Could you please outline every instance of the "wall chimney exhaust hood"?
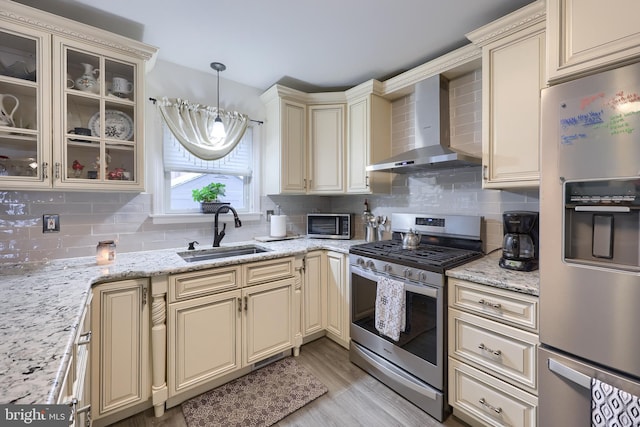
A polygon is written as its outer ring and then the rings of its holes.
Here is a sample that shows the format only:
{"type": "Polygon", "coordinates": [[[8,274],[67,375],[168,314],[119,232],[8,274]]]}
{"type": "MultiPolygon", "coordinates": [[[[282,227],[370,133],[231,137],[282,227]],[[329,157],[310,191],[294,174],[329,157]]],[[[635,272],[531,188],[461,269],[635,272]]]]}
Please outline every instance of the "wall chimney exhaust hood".
{"type": "Polygon", "coordinates": [[[477,166],[481,165],[481,159],[451,150],[450,144],[449,103],[448,82],[442,75],[436,75],[417,83],[415,87],[415,148],[411,150],[366,167],[366,171],[382,171],[398,173],[409,173],[424,170],[429,170],[477,166]]]}

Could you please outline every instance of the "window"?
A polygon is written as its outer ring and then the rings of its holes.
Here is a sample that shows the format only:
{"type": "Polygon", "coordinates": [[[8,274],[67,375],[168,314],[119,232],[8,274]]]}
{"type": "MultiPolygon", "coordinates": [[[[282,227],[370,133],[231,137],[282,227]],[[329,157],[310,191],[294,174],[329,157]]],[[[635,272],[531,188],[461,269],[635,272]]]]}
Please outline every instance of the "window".
{"type": "Polygon", "coordinates": [[[247,129],[242,139],[235,149],[223,158],[215,161],[205,161],[194,156],[185,149],[165,125],[163,135],[164,193],[164,214],[195,213],[200,212],[200,205],[192,199],[191,193],[193,189],[200,188],[212,182],[220,182],[226,185],[223,201],[228,202],[239,212],[250,212],[252,207],[253,141],[253,134],[251,126],[247,129]]]}

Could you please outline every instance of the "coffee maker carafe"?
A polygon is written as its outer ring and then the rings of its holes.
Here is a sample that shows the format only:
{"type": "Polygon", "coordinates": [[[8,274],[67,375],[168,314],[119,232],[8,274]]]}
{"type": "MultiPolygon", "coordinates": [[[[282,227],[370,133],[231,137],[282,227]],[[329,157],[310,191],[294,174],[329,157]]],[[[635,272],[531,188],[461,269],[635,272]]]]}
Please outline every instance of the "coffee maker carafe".
{"type": "Polygon", "coordinates": [[[530,211],[508,211],[503,213],[503,222],[504,232],[502,250],[503,248],[503,254],[499,262],[500,267],[513,270],[524,271],[530,271],[538,269],[538,242],[539,230],[538,225],[539,213],[530,211]]]}

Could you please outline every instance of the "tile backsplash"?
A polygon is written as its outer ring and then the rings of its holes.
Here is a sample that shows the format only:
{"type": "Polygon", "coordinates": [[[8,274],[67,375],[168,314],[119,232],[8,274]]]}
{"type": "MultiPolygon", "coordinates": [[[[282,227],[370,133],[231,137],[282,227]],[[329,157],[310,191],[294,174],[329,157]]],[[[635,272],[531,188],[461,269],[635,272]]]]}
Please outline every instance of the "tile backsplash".
{"type": "MultiPolygon", "coordinates": [[[[136,251],[171,248],[186,248],[187,242],[195,240],[201,243],[200,247],[210,247],[213,239],[213,220],[203,223],[155,224],[150,216],[152,207],[152,194],[27,191],[0,191],[0,263],[8,263],[94,255],[99,240],[116,240],[118,254],[136,251]],[[42,233],[42,214],[60,214],[60,233],[42,233]]],[[[502,212],[509,210],[539,210],[538,189],[518,191],[482,190],[481,167],[395,175],[391,193],[386,195],[312,196],[266,196],[261,198],[261,213],[279,206],[283,214],[288,215],[288,232],[305,234],[305,214],[309,212],[341,212],[356,213],[356,238],[364,238],[364,228],[361,218],[364,200],[368,198],[373,214],[388,217],[394,212],[447,213],[484,216],[485,220],[486,242],[487,250],[500,248],[502,239],[502,212]]],[[[481,73],[479,70],[450,81],[451,146],[457,149],[480,156],[481,150],[481,73]]],[[[413,97],[410,95],[392,102],[392,128],[393,154],[412,148],[414,138],[413,97]]],[[[244,221],[241,228],[228,227],[224,243],[242,241],[269,234],[269,225],[262,216],[259,221],[244,221]]]]}

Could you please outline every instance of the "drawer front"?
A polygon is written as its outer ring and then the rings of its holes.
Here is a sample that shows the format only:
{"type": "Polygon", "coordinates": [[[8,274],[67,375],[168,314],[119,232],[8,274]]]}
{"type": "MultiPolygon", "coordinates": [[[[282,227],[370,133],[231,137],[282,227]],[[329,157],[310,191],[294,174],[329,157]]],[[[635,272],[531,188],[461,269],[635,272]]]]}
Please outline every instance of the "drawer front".
{"type": "Polygon", "coordinates": [[[449,357],[449,403],[454,407],[456,411],[460,411],[478,421],[483,425],[490,426],[537,427],[537,413],[538,399],[534,396],[454,359],[449,357]]]}
{"type": "Polygon", "coordinates": [[[484,370],[488,371],[517,386],[524,387],[533,394],[537,394],[537,381],[536,374],[538,337],[534,334],[453,309],[449,309],[449,354],[461,360],[469,362],[484,370]]]}
{"type": "Polygon", "coordinates": [[[533,296],[473,283],[449,277],[450,301],[451,306],[470,311],[502,322],[534,331],[538,331],[538,298],[533,296]]]}
{"type": "Polygon", "coordinates": [[[294,273],[294,259],[292,258],[283,258],[246,264],[243,266],[244,270],[245,286],[251,286],[257,284],[286,278],[293,277],[294,273]]]}
{"type": "Polygon", "coordinates": [[[239,288],[241,281],[241,271],[239,265],[234,267],[222,268],[185,273],[169,276],[169,302],[171,303],[239,288]]]}

